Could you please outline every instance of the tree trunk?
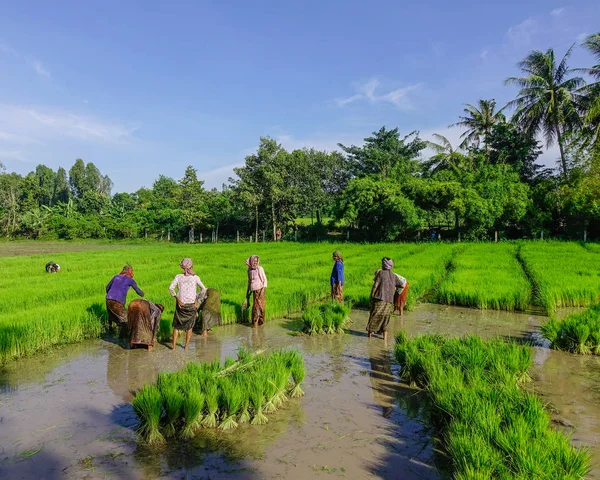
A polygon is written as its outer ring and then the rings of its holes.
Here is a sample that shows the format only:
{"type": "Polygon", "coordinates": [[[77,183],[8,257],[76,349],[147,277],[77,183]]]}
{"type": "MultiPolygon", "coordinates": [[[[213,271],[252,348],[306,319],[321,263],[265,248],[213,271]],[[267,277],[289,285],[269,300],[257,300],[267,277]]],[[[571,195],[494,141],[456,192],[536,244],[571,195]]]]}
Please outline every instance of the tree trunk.
{"type": "Polygon", "coordinates": [[[194,227],[191,227],[189,231],[189,243],[194,243],[194,227]]]}
{"type": "Polygon", "coordinates": [[[545,239],[544,238],[544,233],[542,229],[541,234],[541,240],[545,239]]]}
{"type": "Polygon", "coordinates": [[[239,243],[239,237],[240,239],[239,234],[239,230],[236,232],[237,236],[237,243],[239,243]]]}
{"type": "Polygon", "coordinates": [[[459,216],[457,212],[455,212],[455,229],[457,233],[458,241],[459,242],[461,241],[460,230],[459,216]]]}
{"type": "Polygon", "coordinates": [[[167,239],[168,243],[169,242],[171,241],[170,228],[168,228],[167,239]]]}
{"type": "Polygon", "coordinates": [[[495,234],[495,241],[497,244],[498,240],[498,232],[496,229],[495,234]]]}
{"type": "Polygon", "coordinates": [[[322,223],[321,214],[320,215],[320,210],[318,207],[316,210],[316,221],[318,225],[322,223]]]}
{"type": "Polygon", "coordinates": [[[216,226],[215,239],[215,243],[218,243],[218,234],[219,228],[219,224],[217,221],[216,226]]]}
{"type": "Polygon", "coordinates": [[[255,230],[255,242],[258,243],[259,229],[258,225],[259,225],[258,206],[259,205],[256,205],[255,210],[256,219],[255,230]]]}
{"type": "Polygon", "coordinates": [[[587,240],[587,229],[584,229],[583,237],[583,241],[586,242],[587,240]]]}
{"type": "Polygon", "coordinates": [[[567,165],[564,150],[562,134],[560,130],[560,127],[557,125],[556,127],[557,139],[559,146],[561,161],[563,172],[563,176],[566,178],[568,174],[567,169],[567,165]]]}
{"type": "Polygon", "coordinates": [[[273,201],[271,202],[272,218],[273,237],[273,241],[275,241],[277,240],[276,235],[276,223],[275,210],[274,203],[273,201]]]}

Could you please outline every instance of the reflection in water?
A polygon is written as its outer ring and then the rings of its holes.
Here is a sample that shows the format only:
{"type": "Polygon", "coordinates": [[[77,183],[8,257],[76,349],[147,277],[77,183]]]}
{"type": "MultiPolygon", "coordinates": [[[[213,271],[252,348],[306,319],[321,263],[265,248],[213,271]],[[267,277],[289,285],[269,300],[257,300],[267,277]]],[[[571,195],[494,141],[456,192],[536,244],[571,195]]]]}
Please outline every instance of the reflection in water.
{"type": "Polygon", "coordinates": [[[391,367],[390,354],[387,350],[381,349],[381,344],[376,346],[375,339],[371,339],[366,341],[368,342],[368,352],[371,369],[369,373],[370,379],[375,401],[382,407],[382,415],[386,418],[391,418],[394,409],[393,400],[396,389],[396,383],[391,367]]]}

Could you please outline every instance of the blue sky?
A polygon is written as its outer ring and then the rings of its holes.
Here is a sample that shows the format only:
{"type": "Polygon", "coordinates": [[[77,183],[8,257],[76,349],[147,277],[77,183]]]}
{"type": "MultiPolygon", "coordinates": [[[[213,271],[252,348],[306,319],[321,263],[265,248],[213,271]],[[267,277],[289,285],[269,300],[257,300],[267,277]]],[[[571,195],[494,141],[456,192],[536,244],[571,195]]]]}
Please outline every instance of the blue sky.
{"type": "MultiPolygon", "coordinates": [[[[488,2],[459,0],[451,2],[341,1],[266,2],[125,1],[106,0],[102,2],[5,2],[0,8],[0,160],[10,170],[25,174],[39,164],[69,168],[78,157],[91,161],[114,180],[114,193],[149,186],[160,173],[179,179],[187,165],[193,165],[209,187],[219,186],[257,145],[260,136],[271,135],[289,149],[307,146],[332,150],[338,142],[356,144],[379,126],[399,127],[404,134],[419,129],[425,138],[438,131],[457,143],[460,130],[445,128],[462,113],[462,103],[476,103],[479,98],[494,98],[502,105],[514,96],[515,90],[503,85],[504,78],[518,73],[515,63],[533,49],[555,48],[561,55],[573,43],[600,29],[600,2],[589,0],[567,3],[556,0],[488,2]]],[[[572,55],[571,66],[590,66],[591,58],[579,48],[572,55]]],[[[553,164],[557,150],[551,149],[543,156],[546,163],[553,164]]]]}

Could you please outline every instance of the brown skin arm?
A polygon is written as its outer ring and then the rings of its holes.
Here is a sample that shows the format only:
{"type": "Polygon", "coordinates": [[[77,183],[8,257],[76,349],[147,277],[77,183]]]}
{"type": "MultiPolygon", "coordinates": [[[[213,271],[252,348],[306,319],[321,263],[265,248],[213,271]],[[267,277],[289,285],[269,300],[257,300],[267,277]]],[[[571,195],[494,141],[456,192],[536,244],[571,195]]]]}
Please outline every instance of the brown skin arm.
{"type": "Polygon", "coordinates": [[[379,282],[377,281],[375,281],[370,294],[370,302],[374,301],[373,300],[373,296],[376,290],[379,285],[379,282]]]}

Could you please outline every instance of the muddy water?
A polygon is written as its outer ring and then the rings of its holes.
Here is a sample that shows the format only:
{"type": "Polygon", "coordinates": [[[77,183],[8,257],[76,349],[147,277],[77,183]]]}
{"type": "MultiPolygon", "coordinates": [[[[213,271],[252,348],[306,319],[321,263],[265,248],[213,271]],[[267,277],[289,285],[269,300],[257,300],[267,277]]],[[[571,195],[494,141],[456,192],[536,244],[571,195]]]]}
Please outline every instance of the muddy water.
{"type": "MultiPolygon", "coordinates": [[[[347,335],[312,337],[291,335],[296,325],[294,319],[272,322],[257,331],[241,325],[222,326],[207,338],[195,337],[189,352],[171,351],[162,345],[152,352],[125,349],[112,339],[87,342],[15,362],[0,372],[0,478],[102,478],[108,476],[127,479],[167,477],[259,479],[282,478],[306,479],[335,477],[400,479],[440,478],[435,466],[444,460],[434,449],[428,428],[410,415],[406,405],[419,400],[416,392],[399,383],[391,352],[393,342],[365,336],[366,312],[356,311],[347,335]],[[255,347],[297,346],[304,352],[307,369],[304,398],[291,400],[263,426],[243,426],[233,432],[205,431],[187,446],[178,445],[159,451],[148,451],[138,445],[134,431],[136,420],[130,404],[134,392],[145,383],[154,381],[159,371],[181,369],[189,360],[202,361],[234,355],[239,343],[255,347]]],[[[574,357],[545,349],[536,331],[544,319],[540,317],[421,304],[403,319],[393,319],[389,338],[402,327],[411,334],[433,332],[459,334],[474,333],[485,338],[499,336],[540,343],[535,352],[535,387],[555,408],[554,418],[560,427],[573,432],[573,441],[600,453],[600,366],[597,358],[574,357]]],[[[592,472],[599,479],[600,471],[592,472]]]]}

